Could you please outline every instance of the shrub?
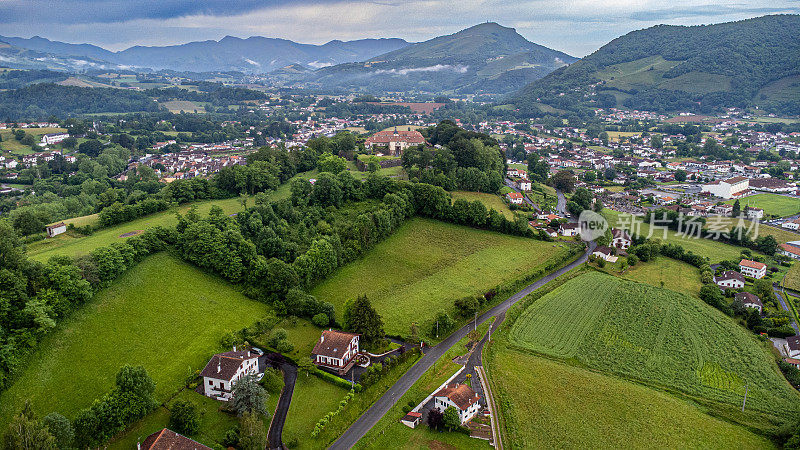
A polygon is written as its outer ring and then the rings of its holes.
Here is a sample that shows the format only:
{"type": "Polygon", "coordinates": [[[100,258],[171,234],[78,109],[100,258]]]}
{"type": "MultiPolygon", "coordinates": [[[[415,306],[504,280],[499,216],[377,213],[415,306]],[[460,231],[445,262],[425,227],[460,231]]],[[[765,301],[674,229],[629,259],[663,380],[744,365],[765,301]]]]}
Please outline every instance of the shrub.
{"type": "Polygon", "coordinates": [[[198,415],[195,404],[187,401],[177,400],[171,407],[169,423],[168,427],[175,432],[189,436],[195,434],[199,429],[200,424],[198,415]]]}
{"type": "Polygon", "coordinates": [[[282,374],[279,370],[272,368],[267,368],[261,381],[262,386],[270,393],[275,394],[279,393],[284,387],[284,383],[282,374]]]}
{"type": "Polygon", "coordinates": [[[330,323],[329,317],[324,313],[321,313],[314,315],[312,319],[312,323],[319,327],[325,327],[329,325],[330,323]]]}

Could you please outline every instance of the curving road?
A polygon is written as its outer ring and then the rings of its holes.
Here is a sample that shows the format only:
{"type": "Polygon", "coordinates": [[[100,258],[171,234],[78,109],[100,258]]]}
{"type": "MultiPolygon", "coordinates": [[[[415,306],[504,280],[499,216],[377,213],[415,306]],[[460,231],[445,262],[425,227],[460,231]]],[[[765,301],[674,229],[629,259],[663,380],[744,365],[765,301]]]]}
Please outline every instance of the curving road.
{"type": "Polygon", "coordinates": [[[268,449],[279,449],[283,448],[282,439],[282,432],[290,405],[297,376],[297,368],[293,365],[289,363],[285,363],[280,366],[284,376],[284,387],[281,392],[279,400],[268,431],[268,449]]]}
{"type": "MultiPolygon", "coordinates": [[[[467,335],[474,328],[474,323],[469,323],[450,335],[444,340],[435,346],[428,348],[424,356],[408,371],[349,428],[330,448],[335,449],[348,449],[352,447],[384,416],[403,394],[448,350],[467,335]]],[[[587,249],[583,255],[573,262],[547,275],[516,293],[504,301],[479,316],[477,321],[479,325],[491,317],[503,315],[512,305],[556,278],[583,264],[597,245],[593,242],[589,242],[587,249]]],[[[479,359],[481,352],[476,352],[479,359]]]]}

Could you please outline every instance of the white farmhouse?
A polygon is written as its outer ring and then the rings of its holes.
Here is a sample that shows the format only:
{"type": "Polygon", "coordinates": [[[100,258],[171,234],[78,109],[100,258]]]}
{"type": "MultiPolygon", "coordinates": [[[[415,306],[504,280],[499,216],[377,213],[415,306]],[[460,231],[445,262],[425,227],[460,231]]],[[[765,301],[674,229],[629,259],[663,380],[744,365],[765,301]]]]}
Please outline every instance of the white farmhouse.
{"type": "Polygon", "coordinates": [[[209,397],[215,398],[226,401],[230,399],[233,386],[238,380],[247,375],[255,375],[259,373],[258,354],[250,349],[238,351],[234,346],[233,351],[217,354],[213,356],[200,374],[203,379],[204,394],[209,397]]]}
{"type": "Polygon", "coordinates": [[[800,336],[793,336],[786,338],[785,350],[788,357],[792,358],[796,358],[800,357],[800,336]]]}
{"type": "Polygon", "coordinates": [[[480,411],[480,403],[479,405],[480,396],[473,391],[470,387],[464,384],[449,384],[444,387],[434,394],[434,407],[443,412],[449,407],[454,407],[458,412],[462,426],[474,417],[480,411]]]}
{"type": "Polygon", "coordinates": [[[767,265],[763,263],[745,259],[741,259],[739,266],[740,271],[743,275],[758,279],[763,278],[766,274],[767,265]]]}

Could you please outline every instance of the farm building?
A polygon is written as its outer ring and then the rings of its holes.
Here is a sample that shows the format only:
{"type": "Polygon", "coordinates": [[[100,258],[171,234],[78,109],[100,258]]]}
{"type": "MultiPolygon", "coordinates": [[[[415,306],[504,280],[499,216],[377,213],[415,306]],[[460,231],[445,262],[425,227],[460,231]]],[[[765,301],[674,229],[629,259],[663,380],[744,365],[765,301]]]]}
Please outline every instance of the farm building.
{"type": "Polygon", "coordinates": [[[258,354],[250,349],[238,351],[234,347],[232,351],[214,355],[207,364],[200,374],[203,379],[203,389],[206,396],[226,401],[230,399],[232,387],[238,380],[247,375],[254,375],[259,373],[258,354]]]}
{"type": "Polygon", "coordinates": [[[341,375],[346,373],[352,366],[359,351],[359,343],[360,335],[332,330],[323,331],[319,340],[312,351],[312,357],[316,365],[322,368],[330,369],[341,375]]]}
{"type": "Polygon", "coordinates": [[[46,227],[47,237],[51,238],[66,232],[67,228],[66,224],[63,222],[61,222],[56,224],[52,225],[46,227]]]}
{"type": "Polygon", "coordinates": [[[564,236],[574,236],[580,233],[580,228],[579,224],[575,223],[566,223],[560,225],[559,232],[564,236]]]}
{"type": "Polygon", "coordinates": [[[449,384],[434,394],[434,407],[443,412],[449,407],[454,407],[458,412],[462,425],[466,423],[474,417],[480,409],[479,399],[481,397],[473,391],[470,387],[465,384],[449,384]]]}
{"type": "Polygon", "coordinates": [[[753,220],[757,220],[763,218],[764,214],[764,210],[760,208],[748,207],[746,209],[746,214],[747,218],[753,220]]]}
{"type": "Polygon", "coordinates": [[[422,415],[421,413],[412,411],[408,413],[401,419],[401,423],[411,428],[414,428],[420,423],[422,415]]]}

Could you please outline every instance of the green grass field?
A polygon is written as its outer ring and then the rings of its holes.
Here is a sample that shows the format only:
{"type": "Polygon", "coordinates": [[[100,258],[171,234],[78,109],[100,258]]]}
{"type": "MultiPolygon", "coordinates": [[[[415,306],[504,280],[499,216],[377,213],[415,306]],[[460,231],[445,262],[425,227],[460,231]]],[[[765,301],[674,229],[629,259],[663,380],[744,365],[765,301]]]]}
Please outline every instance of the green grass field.
{"type": "Polygon", "coordinates": [[[125,364],[143,365],[156,382],[156,398],[162,402],[180,389],[189,373],[204,366],[211,355],[220,350],[219,343],[223,334],[249,325],[271,312],[265,305],[249,300],[227,283],[165,253],[149,257],[123,275],[110,287],[99,292],[94,299],[43,341],[15,383],[0,395],[0,424],[6,424],[28,399],[40,416],[56,410],[70,418],[113,387],[116,373],[125,364]]]}
{"type": "Polygon", "coordinates": [[[698,299],[670,291],[593,272],[573,279],[538,300],[524,311],[508,333],[510,343],[521,348],[571,361],[586,368],[622,376],[646,384],[691,396],[699,401],[706,399],[721,407],[735,408],[741,405],[746,384],[749,388],[747,410],[775,420],[800,416],[800,397],[779,372],[770,355],[752,334],[698,299]]]}
{"type": "MultiPolygon", "coordinates": [[[[749,206],[763,209],[766,215],[775,215],[780,217],[784,217],[794,215],[800,213],[800,199],[788,197],[780,195],[768,193],[763,193],[746,197],[740,200],[741,207],[749,206]]],[[[727,200],[725,204],[733,204],[736,200],[727,200]]]]}
{"type": "Polygon", "coordinates": [[[510,220],[514,220],[514,213],[509,208],[507,203],[498,195],[478,192],[458,191],[451,192],[454,201],[458,199],[463,199],[471,202],[477,200],[481,201],[489,209],[494,209],[501,213],[510,220]]]}
{"type": "MultiPolygon", "coordinates": [[[[742,248],[711,239],[707,239],[703,238],[699,239],[680,236],[674,231],[668,229],[665,240],[663,228],[653,229],[652,238],[656,238],[681,245],[684,249],[708,258],[712,264],[724,260],[740,259],[742,248]]],[[[630,221],[626,222],[620,217],[624,217],[620,213],[606,208],[602,211],[608,222],[610,227],[618,228],[623,226],[630,230],[630,221]]],[[[637,217],[637,223],[641,223],[638,233],[643,236],[647,236],[650,230],[649,224],[641,222],[641,217],[637,217]]]]}
{"type": "MultiPolygon", "coordinates": [[[[0,130],[0,137],[2,137],[2,142],[0,142],[0,148],[4,151],[20,155],[30,154],[41,150],[33,150],[30,146],[24,145],[15,139],[10,129],[0,130]]],[[[33,135],[39,141],[41,135],[66,131],[66,129],[60,128],[26,128],[22,130],[27,134],[33,135]]]]}
{"type": "Polygon", "coordinates": [[[310,436],[319,420],[329,412],[338,408],[338,404],[347,394],[348,390],[325,381],[315,376],[298,374],[298,376],[283,431],[283,438],[284,442],[296,437],[305,443],[301,448],[318,447],[314,445],[308,445],[313,440],[310,436]]]}
{"type": "Polygon", "coordinates": [[[415,218],[408,221],[391,236],[371,250],[360,259],[344,267],[313,289],[312,294],[324,301],[329,301],[336,306],[338,317],[342,317],[345,302],[365,293],[384,320],[386,333],[398,335],[409,335],[411,324],[415,322],[422,327],[430,323],[439,311],[452,311],[453,300],[466,296],[481,294],[498,285],[515,281],[546,264],[549,259],[568,252],[564,244],[557,244],[516,237],[420,218],[415,218]]]}
{"type": "Polygon", "coordinates": [[[661,256],[654,261],[646,262],[639,262],[634,266],[628,268],[622,276],[623,278],[647,284],[697,296],[702,286],[698,269],[684,262],[661,256]]]}
{"type": "Polygon", "coordinates": [[[773,448],[770,441],[743,428],[705,414],[699,407],[675,398],[667,394],[641,385],[511,349],[500,344],[494,344],[492,358],[484,358],[496,400],[503,412],[502,416],[505,426],[504,445],[515,448],[740,448],[773,448]]]}
{"type": "MultiPolygon", "coordinates": [[[[166,407],[162,406],[141,420],[133,424],[124,432],[117,436],[108,443],[108,449],[128,450],[136,448],[137,443],[142,442],[147,436],[168,426],[170,414],[168,408],[177,400],[182,400],[194,403],[197,407],[200,423],[200,429],[197,434],[190,436],[194,440],[210,447],[221,446],[221,442],[228,430],[239,423],[236,416],[220,410],[224,404],[214,399],[209,398],[188,389],[180,392],[166,407]]],[[[267,402],[268,411],[272,413],[275,409],[279,395],[271,394],[267,402]]],[[[266,430],[269,426],[269,419],[265,419],[264,424],[266,430]]]]}
{"type": "MultiPolygon", "coordinates": [[[[208,213],[213,205],[220,206],[225,214],[230,214],[243,210],[239,198],[219,200],[210,200],[184,205],[121,224],[99,230],[88,236],[73,235],[69,232],[50,239],[41,240],[28,245],[27,252],[30,258],[40,261],[46,261],[51,257],[57,255],[77,256],[88,253],[96,248],[108,245],[123,239],[122,234],[138,231],[157,226],[173,226],[177,224],[176,211],[185,214],[191,207],[196,206],[199,214],[204,215],[208,213]]],[[[67,223],[74,222],[76,226],[96,224],[96,215],[90,215],[63,221],[67,223]]],[[[251,200],[249,205],[253,205],[251,200]]]]}

